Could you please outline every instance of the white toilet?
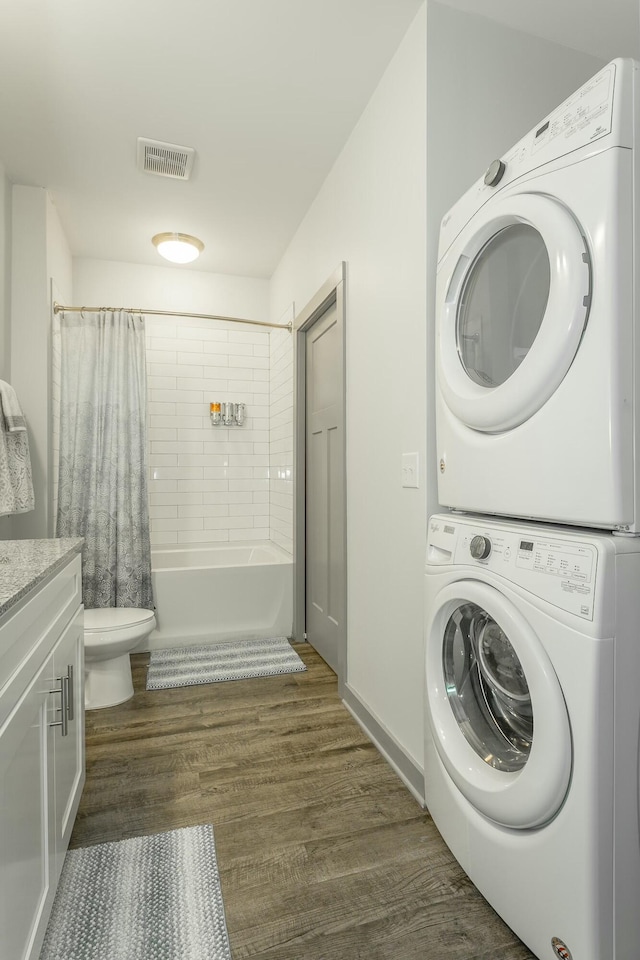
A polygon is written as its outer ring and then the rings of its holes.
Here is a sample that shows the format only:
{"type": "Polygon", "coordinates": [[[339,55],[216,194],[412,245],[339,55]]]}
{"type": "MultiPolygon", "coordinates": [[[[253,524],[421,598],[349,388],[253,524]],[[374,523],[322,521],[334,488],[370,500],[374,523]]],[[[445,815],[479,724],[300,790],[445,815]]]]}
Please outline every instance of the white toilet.
{"type": "Polygon", "coordinates": [[[95,709],[117,705],[134,696],[129,653],[155,629],[156,621],[152,610],[120,607],[114,608],[84,609],[85,690],[85,709],[95,709]]]}

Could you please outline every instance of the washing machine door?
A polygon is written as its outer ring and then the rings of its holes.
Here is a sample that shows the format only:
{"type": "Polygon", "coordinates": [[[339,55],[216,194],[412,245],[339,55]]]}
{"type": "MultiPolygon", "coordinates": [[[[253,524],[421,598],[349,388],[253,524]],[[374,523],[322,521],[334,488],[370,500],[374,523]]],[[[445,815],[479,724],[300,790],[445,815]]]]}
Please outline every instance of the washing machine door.
{"type": "Polygon", "coordinates": [[[438,315],[438,379],[443,398],[454,415],[470,428],[486,432],[502,432],[516,427],[532,416],[558,388],[574,360],[586,324],[591,294],[591,269],[588,249],[578,223],[563,205],[547,196],[530,192],[491,201],[478,212],[449,251],[440,267],[438,315]]]}
{"type": "Polygon", "coordinates": [[[564,698],[553,666],[537,635],[517,608],[500,592],[484,582],[468,580],[449,585],[438,594],[436,607],[426,629],[426,690],[427,718],[440,759],[459,790],[478,811],[499,824],[518,829],[536,827],[550,820],[562,805],[569,783],[572,761],[570,726],[564,698]]]}

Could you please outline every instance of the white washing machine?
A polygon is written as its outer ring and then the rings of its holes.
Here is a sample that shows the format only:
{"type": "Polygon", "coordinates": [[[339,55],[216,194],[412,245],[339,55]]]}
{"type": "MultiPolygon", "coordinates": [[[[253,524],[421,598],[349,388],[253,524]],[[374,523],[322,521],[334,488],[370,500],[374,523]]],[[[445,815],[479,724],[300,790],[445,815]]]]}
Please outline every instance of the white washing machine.
{"type": "Polygon", "coordinates": [[[640,403],[634,369],[640,369],[639,314],[634,267],[640,256],[638,225],[640,151],[637,147],[640,111],[639,64],[630,60],[614,60],[536,127],[486,173],[443,218],[440,234],[436,314],[436,406],[440,504],[460,510],[640,532],[640,479],[633,452],[640,449],[640,403]]]}
{"type": "Polygon", "coordinates": [[[640,544],[636,539],[556,527],[444,515],[430,518],[426,565],[426,683],[425,794],[428,809],[448,846],[485,898],[540,960],[637,960],[640,955],[640,842],[638,800],[640,713],[640,544]]]}

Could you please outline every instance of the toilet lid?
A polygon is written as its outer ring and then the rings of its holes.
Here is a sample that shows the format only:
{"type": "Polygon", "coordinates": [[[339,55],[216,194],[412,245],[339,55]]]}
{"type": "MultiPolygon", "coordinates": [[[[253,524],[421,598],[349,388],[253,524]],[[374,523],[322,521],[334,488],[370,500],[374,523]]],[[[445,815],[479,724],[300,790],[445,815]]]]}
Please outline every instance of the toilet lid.
{"type": "Polygon", "coordinates": [[[93,608],[84,610],[84,631],[97,631],[104,632],[111,629],[117,629],[128,626],[138,625],[150,621],[155,617],[152,610],[137,608],[93,608]]]}

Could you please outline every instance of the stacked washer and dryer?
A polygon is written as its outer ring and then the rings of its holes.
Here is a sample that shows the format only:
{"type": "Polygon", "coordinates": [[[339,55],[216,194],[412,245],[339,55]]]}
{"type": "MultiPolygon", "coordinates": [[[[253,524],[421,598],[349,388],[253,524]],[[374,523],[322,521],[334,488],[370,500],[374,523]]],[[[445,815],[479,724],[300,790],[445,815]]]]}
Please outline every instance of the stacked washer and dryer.
{"type": "Polygon", "coordinates": [[[493,165],[442,220],[437,281],[436,416],[440,503],[451,510],[429,520],[426,574],[426,712],[425,793],[428,809],[449,847],[483,895],[540,960],[637,960],[640,955],[640,322],[637,286],[640,275],[640,72],[634,60],[612,61],[493,165]]]}

